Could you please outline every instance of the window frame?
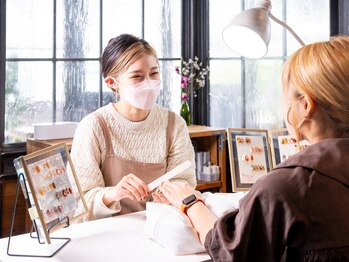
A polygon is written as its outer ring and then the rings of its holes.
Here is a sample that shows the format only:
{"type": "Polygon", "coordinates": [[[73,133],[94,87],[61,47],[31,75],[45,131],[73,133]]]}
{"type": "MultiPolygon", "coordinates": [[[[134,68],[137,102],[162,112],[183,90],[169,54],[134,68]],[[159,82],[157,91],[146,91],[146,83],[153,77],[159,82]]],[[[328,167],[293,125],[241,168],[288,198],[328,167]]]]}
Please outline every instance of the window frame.
{"type": "MultiPolygon", "coordinates": [[[[209,0],[182,0],[182,57],[186,60],[197,55],[203,62],[204,66],[209,65],[209,0]]],[[[0,94],[0,139],[1,143],[0,150],[0,163],[3,155],[13,152],[25,151],[25,142],[22,143],[4,144],[5,118],[5,96],[6,62],[12,59],[6,59],[6,4],[7,0],[0,0],[0,87],[1,85],[0,94]]],[[[197,97],[191,96],[190,104],[192,113],[192,124],[208,125],[210,123],[209,114],[209,80],[207,86],[198,91],[197,97]]],[[[347,27],[349,23],[348,19],[344,19],[349,10],[349,4],[344,0],[335,0],[330,2],[330,31],[331,35],[344,34],[349,34],[347,27]]],[[[102,106],[102,78],[100,75],[99,98],[99,105],[102,106]]],[[[102,50],[102,44],[103,26],[101,20],[100,25],[100,50],[102,50]]],[[[143,23],[142,28],[142,38],[144,35],[144,0],[141,0],[143,13],[142,19],[143,23]]],[[[102,0],[100,0],[100,18],[102,21],[102,0]]],[[[39,61],[53,61],[53,59],[32,59],[39,61]]],[[[91,57],[84,59],[76,59],[80,61],[91,61],[91,57]]],[[[161,58],[160,61],[171,60],[172,59],[161,58]]],[[[58,59],[54,62],[61,61],[68,59],[58,59]]],[[[54,0],[54,6],[56,6],[56,0],[54,0]]],[[[71,62],[75,59],[69,59],[71,62]]]]}

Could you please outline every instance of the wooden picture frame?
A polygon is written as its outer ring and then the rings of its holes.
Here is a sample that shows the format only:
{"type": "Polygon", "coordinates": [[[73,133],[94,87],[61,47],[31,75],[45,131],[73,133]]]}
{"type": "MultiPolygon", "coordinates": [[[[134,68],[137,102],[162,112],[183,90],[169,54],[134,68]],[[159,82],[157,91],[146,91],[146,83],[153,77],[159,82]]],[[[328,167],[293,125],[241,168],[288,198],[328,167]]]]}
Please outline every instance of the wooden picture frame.
{"type": "Polygon", "coordinates": [[[248,129],[228,128],[227,131],[230,166],[232,181],[232,192],[243,191],[248,191],[254,183],[256,181],[261,177],[269,172],[271,168],[271,160],[270,149],[268,139],[268,130],[248,129]]]}
{"type": "Polygon", "coordinates": [[[88,208],[86,203],[68,150],[65,143],[63,142],[15,159],[14,163],[24,195],[29,205],[28,211],[37,232],[38,237],[41,241],[44,239],[47,244],[51,244],[50,233],[67,226],[71,223],[81,218],[87,214],[88,208]],[[77,213],[77,206],[82,207],[82,210],[77,213]]]}
{"type": "Polygon", "coordinates": [[[287,136],[289,136],[287,128],[279,128],[281,129],[277,129],[269,130],[268,132],[270,147],[271,151],[272,163],[272,168],[273,168],[277,165],[282,162],[282,159],[280,155],[280,145],[279,141],[280,137],[281,139],[287,136]]]}
{"type": "Polygon", "coordinates": [[[272,161],[272,168],[275,168],[279,164],[298,152],[309,145],[308,141],[304,140],[300,141],[298,145],[295,137],[289,134],[287,128],[281,128],[279,129],[269,130],[268,133],[271,151],[272,161]]]}

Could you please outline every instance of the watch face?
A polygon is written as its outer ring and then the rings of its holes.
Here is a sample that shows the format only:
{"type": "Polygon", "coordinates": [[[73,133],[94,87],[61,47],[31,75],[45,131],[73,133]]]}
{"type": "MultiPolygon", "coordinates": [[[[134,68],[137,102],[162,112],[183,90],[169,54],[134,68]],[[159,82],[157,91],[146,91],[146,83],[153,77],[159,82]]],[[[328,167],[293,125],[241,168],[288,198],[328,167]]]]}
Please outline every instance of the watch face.
{"type": "Polygon", "coordinates": [[[196,196],[193,194],[189,196],[184,199],[183,199],[182,203],[185,205],[189,205],[190,204],[196,200],[196,196]]]}

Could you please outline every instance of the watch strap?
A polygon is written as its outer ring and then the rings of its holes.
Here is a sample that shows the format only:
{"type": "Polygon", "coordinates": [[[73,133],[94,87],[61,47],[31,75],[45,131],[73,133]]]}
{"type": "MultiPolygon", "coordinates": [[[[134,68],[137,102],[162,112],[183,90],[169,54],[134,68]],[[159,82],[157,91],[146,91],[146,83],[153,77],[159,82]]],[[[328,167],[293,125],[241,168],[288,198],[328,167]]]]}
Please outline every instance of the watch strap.
{"type": "Polygon", "coordinates": [[[183,199],[181,206],[181,210],[186,216],[187,214],[187,212],[190,207],[196,203],[199,202],[203,203],[205,205],[204,201],[202,199],[198,198],[193,194],[193,195],[188,196],[187,198],[183,199]]]}

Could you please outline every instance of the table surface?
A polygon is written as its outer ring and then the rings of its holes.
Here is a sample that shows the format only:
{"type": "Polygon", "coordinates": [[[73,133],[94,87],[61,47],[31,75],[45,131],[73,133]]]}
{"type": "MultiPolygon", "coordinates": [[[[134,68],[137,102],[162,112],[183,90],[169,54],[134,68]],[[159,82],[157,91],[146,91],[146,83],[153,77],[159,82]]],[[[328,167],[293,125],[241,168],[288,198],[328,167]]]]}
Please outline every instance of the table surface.
{"type": "MultiPolygon", "coordinates": [[[[23,261],[56,261],[73,262],[82,261],[86,262],[91,261],[101,261],[105,262],[112,261],[186,261],[190,262],[211,260],[207,253],[182,256],[175,256],[152,240],[148,238],[143,234],[143,230],[146,220],[145,210],[140,212],[108,218],[77,224],[73,224],[66,228],[61,229],[53,233],[50,237],[68,237],[72,239],[59,251],[51,258],[8,256],[6,252],[7,250],[8,238],[4,238],[0,239],[0,262],[23,261]]],[[[30,237],[28,233],[27,234],[11,237],[10,249],[10,253],[21,254],[48,254],[59,246],[62,240],[53,240],[51,245],[44,244],[40,245],[37,240],[30,237]]]]}

